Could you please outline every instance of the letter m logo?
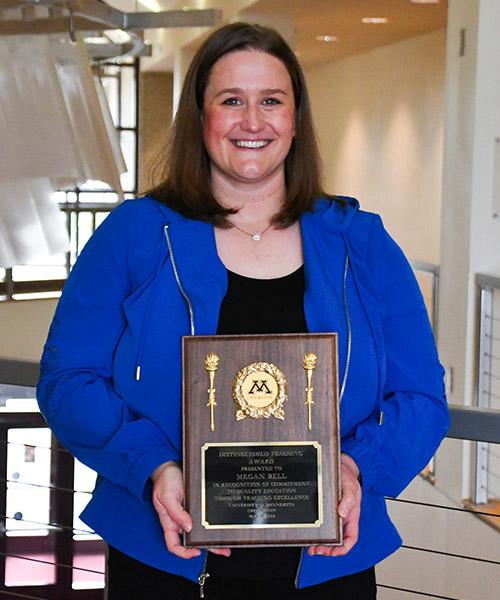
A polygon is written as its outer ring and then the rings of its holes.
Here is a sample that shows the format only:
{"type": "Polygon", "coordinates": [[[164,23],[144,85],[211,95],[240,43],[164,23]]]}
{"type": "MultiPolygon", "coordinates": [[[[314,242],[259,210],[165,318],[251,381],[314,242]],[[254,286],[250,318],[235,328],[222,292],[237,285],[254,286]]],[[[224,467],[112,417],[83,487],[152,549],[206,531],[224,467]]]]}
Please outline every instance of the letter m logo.
{"type": "Polygon", "coordinates": [[[272,393],[270,389],[269,389],[265,380],[253,380],[253,384],[251,388],[248,393],[250,394],[261,393],[270,394],[272,393]]]}

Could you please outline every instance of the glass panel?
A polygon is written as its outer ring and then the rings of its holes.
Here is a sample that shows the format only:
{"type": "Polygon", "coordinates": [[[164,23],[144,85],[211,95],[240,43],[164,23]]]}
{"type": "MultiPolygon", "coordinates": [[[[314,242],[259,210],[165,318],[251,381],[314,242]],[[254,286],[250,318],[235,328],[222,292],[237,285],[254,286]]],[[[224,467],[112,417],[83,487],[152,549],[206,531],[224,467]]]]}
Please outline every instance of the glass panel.
{"type": "Polygon", "coordinates": [[[50,455],[51,433],[48,428],[16,428],[8,430],[7,467],[7,507],[6,532],[6,536],[43,536],[48,535],[49,531],[50,489],[51,453],[50,455]]]}
{"type": "Polygon", "coordinates": [[[74,464],[74,489],[77,490],[74,495],[74,503],[73,526],[75,531],[73,537],[75,541],[75,553],[73,557],[73,574],[72,589],[94,589],[105,588],[105,545],[101,538],[78,518],[91,498],[91,493],[95,486],[96,474],[93,470],[75,459],[74,464]]]}
{"type": "MultiPolygon", "coordinates": [[[[500,445],[491,443],[487,445],[488,457],[488,464],[487,469],[488,477],[487,492],[488,502],[494,501],[500,504],[500,445]]],[[[500,522],[499,527],[500,529],[500,522]]]]}
{"type": "Polygon", "coordinates": [[[99,212],[98,214],[97,212],[95,216],[96,220],[96,228],[102,223],[109,214],[109,212],[99,212]]]}
{"type": "Polygon", "coordinates": [[[471,500],[466,500],[465,505],[473,511],[478,513],[479,517],[500,532],[500,444],[477,442],[475,444],[475,476],[473,482],[472,496],[471,500]]]}
{"type": "Polygon", "coordinates": [[[135,169],[136,145],[136,133],[133,131],[120,131],[121,147],[127,168],[127,172],[121,175],[121,183],[124,191],[133,192],[135,189],[136,178],[135,169]]]}
{"type": "Polygon", "coordinates": [[[66,201],[72,203],[76,202],[77,200],[77,196],[76,192],[65,192],[66,196],[66,201]]]}
{"type": "Polygon", "coordinates": [[[109,104],[110,110],[115,127],[119,127],[119,82],[118,77],[114,76],[109,76],[105,75],[101,77],[101,80],[105,94],[109,104]]]}
{"type": "Polygon", "coordinates": [[[94,540],[92,541],[82,541],[76,542],[74,546],[75,552],[73,558],[73,573],[72,589],[95,589],[104,588],[105,584],[105,546],[103,540],[94,540]]]}
{"type": "Polygon", "coordinates": [[[118,203],[119,199],[118,195],[113,192],[81,192],[79,195],[79,200],[82,204],[87,203],[118,203]]]}
{"type": "Polygon", "coordinates": [[[60,203],[65,203],[69,201],[67,193],[63,191],[55,191],[53,195],[54,198],[57,203],[62,204],[60,203]]]}
{"type": "MultiPolygon", "coordinates": [[[[108,185],[99,181],[87,181],[82,187],[71,191],[61,190],[54,193],[54,198],[65,210],[61,210],[61,216],[68,230],[70,239],[70,250],[67,255],[57,255],[42,265],[29,264],[16,266],[13,271],[13,281],[38,281],[50,279],[65,279],[69,268],[74,264],[78,255],[94,229],[93,222],[96,228],[107,216],[105,208],[94,215],[78,215],[68,209],[68,203],[86,203],[115,205],[119,202],[118,195],[112,191],[108,185]]],[[[136,81],[136,70],[132,59],[126,59],[119,65],[101,65],[100,75],[115,125],[128,128],[137,128],[136,81]]],[[[122,131],[120,134],[123,154],[129,171],[121,176],[121,182],[126,198],[134,198],[136,191],[136,131],[122,131]]],[[[58,298],[61,292],[53,292],[35,292],[14,294],[12,299],[21,300],[40,298],[58,298]]],[[[6,274],[5,269],[0,268],[0,282],[6,281],[6,274]]],[[[5,294],[0,300],[8,299],[5,294]]]]}
{"type": "Polygon", "coordinates": [[[93,533],[92,529],[80,520],[79,516],[83,511],[91,498],[91,493],[94,489],[97,473],[79,461],[75,459],[74,463],[74,500],[73,527],[75,531],[73,538],[76,540],[101,539],[99,536],[93,533]]]}
{"type": "Polygon", "coordinates": [[[13,281],[33,281],[57,279],[62,279],[66,278],[66,258],[65,254],[58,254],[46,259],[46,265],[28,265],[16,266],[12,268],[13,281]]]}
{"type": "Polygon", "coordinates": [[[136,85],[134,68],[130,67],[122,67],[121,72],[121,127],[132,128],[136,127],[136,85]]]}
{"type": "Polygon", "coordinates": [[[4,384],[0,383],[0,412],[39,412],[38,406],[35,399],[35,388],[8,384],[4,384]]]}
{"type": "Polygon", "coordinates": [[[70,264],[73,265],[76,261],[77,254],[78,248],[77,249],[78,243],[77,220],[77,213],[73,211],[70,215],[70,264]]]}
{"type": "Polygon", "coordinates": [[[79,254],[90,237],[92,233],[92,214],[83,212],[78,215],[78,252],[79,254]]]}
{"type": "Polygon", "coordinates": [[[10,538],[6,540],[5,579],[5,587],[22,586],[33,586],[52,585],[56,583],[55,550],[55,541],[53,537],[47,538],[39,538],[27,544],[24,538],[10,538]]]}

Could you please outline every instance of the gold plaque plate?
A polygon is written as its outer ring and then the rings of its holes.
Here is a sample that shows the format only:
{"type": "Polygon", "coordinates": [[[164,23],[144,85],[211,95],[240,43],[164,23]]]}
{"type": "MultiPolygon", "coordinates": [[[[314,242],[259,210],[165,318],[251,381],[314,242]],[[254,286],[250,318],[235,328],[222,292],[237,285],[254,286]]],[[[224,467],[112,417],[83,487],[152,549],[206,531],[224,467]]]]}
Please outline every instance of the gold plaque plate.
{"type": "Polygon", "coordinates": [[[317,442],[309,441],[291,442],[252,442],[206,443],[201,448],[201,516],[203,529],[221,529],[318,528],[324,523],[323,506],[322,446],[317,442]],[[263,461],[269,464],[265,477],[248,475],[249,464],[260,461],[250,458],[254,455],[271,457],[263,461]],[[300,462],[303,452],[308,452],[310,462],[305,470],[300,462]],[[226,468],[223,473],[217,468],[221,460],[226,460],[226,468]],[[212,475],[217,474],[216,480],[206,476],[210,461],[212,475]],[[217,522],[209,522],[210,511],[217,522]],[[216,455],[208,460],[209,452],[216,455]],[[283,506],[294,506],[292,510],[283,506]]]}

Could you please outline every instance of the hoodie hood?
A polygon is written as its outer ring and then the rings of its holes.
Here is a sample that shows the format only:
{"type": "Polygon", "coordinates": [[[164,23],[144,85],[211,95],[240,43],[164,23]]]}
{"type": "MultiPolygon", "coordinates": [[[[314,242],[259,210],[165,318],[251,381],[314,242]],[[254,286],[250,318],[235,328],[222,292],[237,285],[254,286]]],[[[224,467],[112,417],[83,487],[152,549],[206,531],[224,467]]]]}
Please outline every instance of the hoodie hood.
{"type": "Polygon", "coordinates": [[[313,219],[316,217],[321,218],[325,226],[332,230],[340,233],[345,232],[349,229],[355,216],[359,209],[359,203],[354,197],[336,195],[331,197],[321,197],[316,201],[311,215],[313,219]]]}

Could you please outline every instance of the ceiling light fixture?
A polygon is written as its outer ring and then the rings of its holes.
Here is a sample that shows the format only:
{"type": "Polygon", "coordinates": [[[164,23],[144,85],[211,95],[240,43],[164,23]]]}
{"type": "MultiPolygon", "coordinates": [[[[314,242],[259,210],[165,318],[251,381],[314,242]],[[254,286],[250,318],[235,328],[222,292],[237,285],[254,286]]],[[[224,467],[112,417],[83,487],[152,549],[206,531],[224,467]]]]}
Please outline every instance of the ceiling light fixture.
{"type": "Polygon", "coordinates": [[[365,17],[361,19],[363,23],[368,24],[383,24],[388,23],[388,19],[384,17],[365,17]]]}
{"type": "Polygon", "coordinates": [[[318,41],[323,42],[334,42],[338,41],[338,37],[333,35],[319,35],[314,38],[318,41]]]}
{"type": "Polygon", "coordinates": [[[159,0],[138,0],[140,4],[144,7],[148,9],[152,12],[160,12],[162,9],[158,1],[159,0]]]}

